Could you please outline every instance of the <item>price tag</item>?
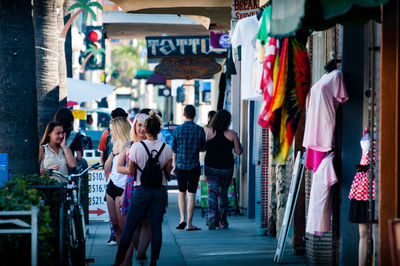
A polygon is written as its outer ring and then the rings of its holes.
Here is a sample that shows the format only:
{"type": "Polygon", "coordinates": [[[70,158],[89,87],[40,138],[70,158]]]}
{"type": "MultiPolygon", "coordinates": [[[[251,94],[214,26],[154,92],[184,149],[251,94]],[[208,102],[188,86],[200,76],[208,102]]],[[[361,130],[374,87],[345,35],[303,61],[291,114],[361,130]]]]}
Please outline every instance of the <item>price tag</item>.
{"type": "Polygon", "coordinates": [[[105,200],[104,200],[106,188],[106,175],[104,170],[99,170],[95,169],[89,171],[89,191],[88,189],[89,195],[89,220],[104,220],[108,215],[107,205],[105,200]]]}

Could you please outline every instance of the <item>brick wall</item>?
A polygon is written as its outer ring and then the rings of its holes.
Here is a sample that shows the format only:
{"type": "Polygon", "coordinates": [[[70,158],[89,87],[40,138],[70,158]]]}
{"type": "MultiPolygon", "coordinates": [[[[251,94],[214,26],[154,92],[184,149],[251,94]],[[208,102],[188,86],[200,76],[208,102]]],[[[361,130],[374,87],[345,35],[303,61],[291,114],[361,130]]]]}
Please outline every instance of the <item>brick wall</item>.
{"type": "Polygon", "coordinates": [[[271,160],[270,145],[270,135],[269,130],[270,129],[266,128],[262,130],[262,175],[261,194],[262,192],[261,201],[261,228],[268,228],[268,216],[269,194],[269,172],[271,160]]]}

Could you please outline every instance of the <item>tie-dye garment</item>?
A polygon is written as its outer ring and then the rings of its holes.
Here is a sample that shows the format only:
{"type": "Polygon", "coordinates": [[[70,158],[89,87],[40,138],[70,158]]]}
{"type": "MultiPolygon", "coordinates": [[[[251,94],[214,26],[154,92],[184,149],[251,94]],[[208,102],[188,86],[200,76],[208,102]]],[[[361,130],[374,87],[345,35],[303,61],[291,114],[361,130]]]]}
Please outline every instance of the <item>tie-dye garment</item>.
{"type": "Polygon", "coordinates": [[[306,97],[309,91],[311,78],[310,71],[310,63],[306,48],[293,37],[283,39],[281,49],[280,47],[279,66],[277,72],[276,79],[274,79],[274,89],[271,104],[271,109],[268,114],[267,119],[267,125],[270,129],[274,137],[273,144],[273,155],[275,160],[280,163],[284,164],[290,151],[294,136],[297,129],[301,114],[305,107],[306,97]]]}

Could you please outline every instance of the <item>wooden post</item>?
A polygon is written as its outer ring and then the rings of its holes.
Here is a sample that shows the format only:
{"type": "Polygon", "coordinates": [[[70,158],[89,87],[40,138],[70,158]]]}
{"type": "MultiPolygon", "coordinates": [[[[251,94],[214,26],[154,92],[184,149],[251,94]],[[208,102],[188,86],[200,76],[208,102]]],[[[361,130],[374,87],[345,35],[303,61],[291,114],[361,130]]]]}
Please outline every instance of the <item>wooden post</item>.
{"type": "Polygon", "coordinates": [[[399,106],[400,102],[399,83],[399,29],[399,9],[400,5],[398,1],[391,1],[383,7],[382,18],[381,59],[380,66],[381,72],[379,102],[379,139],[378,176],[379,211],[378,215],[378,259],[379,265],[391,265],[391,260],[389,242],[388,220],[399,216],[399,147],[399,120],[400,110],[399,106]]]}
{"type": "MultiPolygon", "coordinates": [[[[295,208],[293,220],[293,239],[292,246],[294,249],[296,255],[304,255],[305,251],[305,243],[303,239],[305,232],[305,225],[306,227],[305,220],[305,178],[303,178],[299,190],[297,201],[295,208]]],[[[297,131],[296,132],[295,140],[294,155],[299,151],[303,154],[305,150],[302,144],[303,143],[303,139],[305,127],[305,110],[302,114],[297,131]]]]}

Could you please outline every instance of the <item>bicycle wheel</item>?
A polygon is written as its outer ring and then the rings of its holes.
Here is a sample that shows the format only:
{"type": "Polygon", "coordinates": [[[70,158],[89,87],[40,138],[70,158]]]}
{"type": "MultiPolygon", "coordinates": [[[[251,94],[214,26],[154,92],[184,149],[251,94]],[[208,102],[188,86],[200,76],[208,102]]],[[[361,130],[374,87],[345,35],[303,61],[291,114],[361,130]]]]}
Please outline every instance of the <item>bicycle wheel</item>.
{"type": "Polygon", "coordinates": [[[71,264],[75,266],[76,265],[85,265],[85,234],[84,219],[82,211],[79,206],[75,206],[73,210],[72,216],[70,222],[71,233],[70,250],[70,254],[71,264]]]}

